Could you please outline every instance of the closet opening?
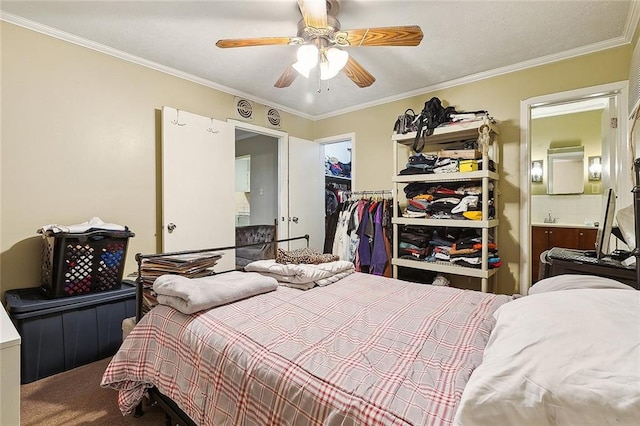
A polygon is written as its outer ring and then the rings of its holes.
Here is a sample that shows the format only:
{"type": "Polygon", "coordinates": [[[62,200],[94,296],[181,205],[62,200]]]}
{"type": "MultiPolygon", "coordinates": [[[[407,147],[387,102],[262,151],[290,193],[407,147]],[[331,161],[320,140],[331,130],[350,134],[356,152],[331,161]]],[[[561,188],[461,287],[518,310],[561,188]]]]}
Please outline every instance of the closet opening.
{"type": "Polygon", "coordinates": [[[352,142],[350,138],[345,140],[338,140],[333,142],[322,144],[324,151],[325,185],[325,228],[324,253],[331,253],[333,250],[336,228],[339,214],[338,209],[339,205],[348,199],[352,189],[352,142]]]}

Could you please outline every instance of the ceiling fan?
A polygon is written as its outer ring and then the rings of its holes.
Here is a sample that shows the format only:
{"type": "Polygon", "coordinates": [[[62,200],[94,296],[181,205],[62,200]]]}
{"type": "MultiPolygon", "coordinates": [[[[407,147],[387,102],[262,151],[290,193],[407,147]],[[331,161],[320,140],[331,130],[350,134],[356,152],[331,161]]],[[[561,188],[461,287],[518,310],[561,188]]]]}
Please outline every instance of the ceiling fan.
{"type": "Polygon", "coordinates": [[[398,26],[342,30],[336,16],[340,10],[340,0],[297,0],[303,18],[298,24],[298,32],[296,37],[269,37],[238,39],[222,39],[217,41],[216,46],[226,48],[278,45],[291,45],[298,46],[297,61],[286,69],[273,86],[280,88],[289,87],[299,73],[308,78],[311,69],[320,64],[320,78],[327,81],[341,71],[357,85],[362,88],[367,87],[375,82],[375,78],[366,70],[343,48],[375,46],[418,46],[424,36],[419,26],[398,26]]]}

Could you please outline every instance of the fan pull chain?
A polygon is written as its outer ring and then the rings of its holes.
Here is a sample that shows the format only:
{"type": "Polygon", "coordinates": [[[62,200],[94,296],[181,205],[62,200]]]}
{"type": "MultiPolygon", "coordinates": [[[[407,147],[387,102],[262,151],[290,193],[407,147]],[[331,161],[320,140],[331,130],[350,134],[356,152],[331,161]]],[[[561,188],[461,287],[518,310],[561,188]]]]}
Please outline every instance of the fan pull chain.
{"type": "MultiPolygon", "coordinates": [[[[322,91],[322,81],[319,76],[318,79],[318,86],[317,93],[321,93],[322,91]]],[[[327,80],[327,92],[331,91],[330,90],[330,80],[327,80]]]]}

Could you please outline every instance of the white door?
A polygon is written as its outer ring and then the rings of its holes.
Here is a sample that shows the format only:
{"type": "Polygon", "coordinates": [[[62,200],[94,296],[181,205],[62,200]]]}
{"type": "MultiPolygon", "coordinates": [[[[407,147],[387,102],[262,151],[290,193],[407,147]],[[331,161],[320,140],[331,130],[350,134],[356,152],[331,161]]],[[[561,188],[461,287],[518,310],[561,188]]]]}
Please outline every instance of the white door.
{"type": "Polygon", "coordinates": [[[602,155],[601,162],[602,166],[601,181],[603,200],[606,199],[607,189],[610,187],[614,188],[617,197],[616,206],[616,212],[622,208],[629,206],[633,203],[632,191],[634,186],[634,177],[632,165],[633,155],[627,158],[627,153],[632,153],[632,149],[630,145],[628,137],[618,137],[621,133],[617,126],[622,126],[623,122],[619,118],[618,103],[621,100],[613,96],[608,99],[608,104],[603,111],[601,123],[602,139],[602,155]]]}
{"type": "MultiPolygon", "coordinates": [[[[162,251],[166,252],[231,246],[235,244],[234,178],[235,160],[235,140],[233,127],[228,123],[168,107],[163,107],[162,114],[162,251]]],[[[227,251],[216,267],[217,272],[235,268],[235,252],[227,251]]]]}
{"type": "MultiPolygon", "coordinates": [[[[325,222],[324,191],[324,160],[320,144],[315,142],[289,136],[288,173],[289,171],[288,186],[289,210],[287,219],[289,226],[289,237],[298,237],[306,234],[310,235],[309,247],[322,252],[324,244],[325,222]]],[[[289,246],[293,249],[306,246],[305,240],[291,242],[289,246]]]]}

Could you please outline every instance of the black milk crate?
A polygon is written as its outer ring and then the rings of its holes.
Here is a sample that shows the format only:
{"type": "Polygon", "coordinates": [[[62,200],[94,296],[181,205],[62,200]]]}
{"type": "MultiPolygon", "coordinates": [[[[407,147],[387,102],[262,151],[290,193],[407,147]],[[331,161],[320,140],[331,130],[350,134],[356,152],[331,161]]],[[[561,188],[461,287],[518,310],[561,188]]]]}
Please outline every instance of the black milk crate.
{"type": "Polygon", "coordinates": [[[136,235],[128,230],[122,231],[95,230],[84,233],[56,233],[46,232],[43,236],[43,251],[41,275],[41,293],[48,297],[65,297],[98,292],[120,288],[125,264],[128,240],[136,235]]]}

